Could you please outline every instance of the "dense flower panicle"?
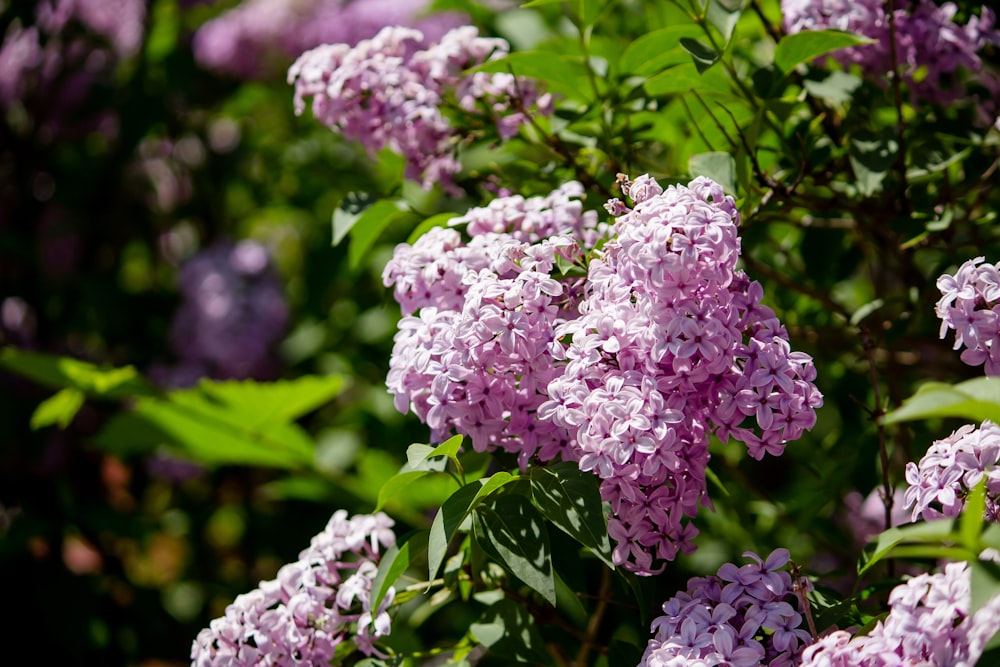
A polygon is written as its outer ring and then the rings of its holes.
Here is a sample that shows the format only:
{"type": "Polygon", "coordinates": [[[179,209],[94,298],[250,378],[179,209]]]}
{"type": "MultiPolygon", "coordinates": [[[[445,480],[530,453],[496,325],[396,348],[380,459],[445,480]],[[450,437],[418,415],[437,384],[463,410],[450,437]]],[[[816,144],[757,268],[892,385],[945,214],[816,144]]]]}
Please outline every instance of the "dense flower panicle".
{"type": "Polygon", "coordinates": [[[545,387],[557,375],[556,361],[549,353],[556,325],[565,317],[575,316],[581,279],[556,279],[551,276],[558,257],[569,262],[581,260],[580,240],[596,235],[597,214],[582,211],[580,184],[571,183],[543,198],[502,197],[488,207],[471,211],[457,222],[467,223],[471,239],[467,244],[455,228],[433,228],[413,245],[400,244],[382,276],[386,286],[391,286],[404,314],[396,338],[386,383],[400,412],[412,411],[431,427],[433,439],[442,439],[453,430],[470,437],[476,450],[499,449],[517,454],[523,466],[535,454],[548,461],[566,446],[565,430],[537,418],[537,408],[545,399],[545,387]]]}
{"type": "Polygon", "coordinates": [[[853,636],[845,631],[837,631],[820,639],[803,651],[801,667],[894,667],[906,665],[919,665],[927,667],[971,667],[977,663],[986,644],[1000,628],[1000,595],[971,615],[970,571],[966,562],[947,564],[943,573],[918,575],[893,589],[890,595],[890,614],[865,636],[853,636]]]}
{"type": "Polygon", "coordinates": [[[298,114],[304,110],[307,97],[312,99],[312,112],[318,120],[351,140],[358,141],[372,153],[387,147],[406,158],[406,177],[420,180],[427,189],[437,183],[452,188],[452,178],[459,170],[456,130],[441,109],[453,99],[462,110],[484,114],[496,125],[501,138],[510,138],[528,118],[524,113],[548,113],[551,109],[551,96],[540,94],[534,83],[502,73],[462,73],[467,69],[506,55],[510,48],[504,40],[480,37],[474,27],[468,26],[449,31],[436,43],[427,46],[422,31],[401,27],[386,27],[371,39],[359,41],[354,47],[344,44],[325,44],[302,54],[289,70],[288,82],[295,85],[295,107],[298,114]]]}
{"type": "Polygon", "coordinates": [[[235,244],[217,244],[192,257],[179,269],[178,280],[182,301],[172,321],[170,343],[181,362],[182,375],[207,376],[223,379],[267,379],[276,375],[280,367],[276,352],[278,344],[286,332],[289,312],[281,286],[266,248],[253,241],[245,240],[235,244]]]}
{"type": "MultiPolygon", "coordinates": [[[[953,22],[958,8],[951,1],[938,5],[931,0],[918,0],[914,3],[902,1],[896,3],[891,18],[895,35],[895,59],[898,70],[915,98],[945,105],[964,95],[964,88],[956,79],[960,69],[975,75],[983,69],[978,52],[987,44],[1000,42],[1000,34],[994,29],[995,15],[988,7],[983,6],[981,16],[973,16],[964,26],[953,22]]],[[[782,10],[786,32],[795,33],[805,30],[839,29],[857,33],[872,39],[875,43],[841,49],[830,54],[844,65],[859,64],[866,75],[881,81],[893,68],[892,41],[890,37],[890,17],[886,12],[887,4],[879,0],[782,0],[782,10]]]]}
{"type": "Polygon", "coordinates": [[[247,0],[202,25],[196,33],[192,44],[196,60],[204,67],[241,78],[252,79],[268,75],[269,60],[285,69],[300,53],[326,43],[354,44],[361,40],[370,38],[388,24],[419,28],[429,40],[435,40],[451,29],[467,23],[468,17],[452,12],[423,16],[430,3],[425,0],[247,0]]]}
{"type": "MultiPolygon", "coordinates": [[[[687,588],[663,604],[663,615],[652,622],[653,637],[648,644],[639,667],[675,667],[695,665],[728,665],[732,667],[789,667],[795,664],[803,646],[810,642],[810,634],[803,627],[803,616],[794,608],[800,604],[794,592],[791,574],[782,570],[790,558],[786,549],[776,549],[765,560],[750,551],[742,555],[754,562],[740,566],[729,563],[722,566],[714,576],[691,578],[687,588]]],[[[808,586],[808,580],[801,579],[799,585],[808,586]]]]}
{"type": "Polygon", "coordinates": [[[389,633],[392,622],[386,610],[392,603],[395,593],[391,587],[377,610],[372,609],[371,588],[381,554],[395,543],[392,520],[382,513],[349,517],[346,511],[340,510],[333,515],[324,531],[315,536],[296,561],[280,568],[276,579],[262,582],[257,589],[239,596],[226,609],[224,616],[215,620],[199,633],[192,646],[191,659],[193,667],[225,666],[240,667],[255,665],[287,666],[330,664],[339,645],[351,641],[364,655],[378,654],[373,642],[389,633]]]}
{"type": "Polygon", "coordinates": [[[911,516],[914,521],[919,517],[929,520],[944,517],[957,517],[963,509],[969,492],[986,478],[986,518],[991,521],[1000,521],[1000,427],[987,419],[977,430],[972,424],[963,426],[944,439],[935,441],[918,463],[907,462],[905,477],[908,486],[904,498],[906,508],[912,508],[911,516]]]}
{"type": "Polygon", "coordinates": [[[964,348],[960,358],[969,365],[984,365],[985,374],[989,376],[1000,375],[1000,303],[1000,264],[983,263],[985,257],[977,257],[964,263],[954,275],[944,274],[937,279],[937,286],[942,295],[936,305],[936,312],[941,321],[940,337],[944,339],[949,329],[956,331],[954,349],[964,348]]]}
{"type": "Polygon", "coordinates": [[[620,214],[600,255],[590,262],[586,294],[580,306],[581,317],[562,323],[555,336],[570,343],[554,345],[553,354],[566,359],[562,373],[548,385],[549,399],[538,414],[569,431],[573,445],[571,456],[602,479],[601,494],[613,507],[608,530],[617,541],[614,562],[646,575],[653,572],[656,564],[693,549],[694,527],[685,521],[709,502],[705,479],[710,434],[744,441],[752,458],[781,454],[786,443],[811,428],[823,399],[813,383],[816,374],[810,356],[791,351],[784,329],[771,310],[761,304],[762,288],[735,268],[740,252],[736,206],[716,182],[703,178],[665,189],[645,175],[624,186],[635,203],[632,210],[616,200],[609,208],[620,214]]]}

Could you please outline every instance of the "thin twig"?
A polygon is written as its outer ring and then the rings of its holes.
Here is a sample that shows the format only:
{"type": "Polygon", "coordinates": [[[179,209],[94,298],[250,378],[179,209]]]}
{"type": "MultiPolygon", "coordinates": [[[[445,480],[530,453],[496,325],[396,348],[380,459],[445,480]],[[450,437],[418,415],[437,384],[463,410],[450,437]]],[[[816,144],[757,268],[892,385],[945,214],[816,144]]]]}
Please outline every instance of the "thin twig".
{"type": "Polygon", "coordinates": [[[897,116],[897,147],[896,168],[900,181],[902,212],[908,215],[912,212],[908,196],[908,179],[906,171],[906,157],[905,122],[902,105],[901,81],[896,44],[897,27],[895,21],[895,0],[888,0],[887,13],[890,48],[890,72],[894,104],[897,116]]]}
{"type": "Polygon", "coordinates": [[[606,610],[611,593],[611,569],[602,568],[602,577],[595,609],[588,622],[584,638],[574,664],[581,667],[586,664],[587,657],[592,647],[596,645],[598,632],[606,610]]]}

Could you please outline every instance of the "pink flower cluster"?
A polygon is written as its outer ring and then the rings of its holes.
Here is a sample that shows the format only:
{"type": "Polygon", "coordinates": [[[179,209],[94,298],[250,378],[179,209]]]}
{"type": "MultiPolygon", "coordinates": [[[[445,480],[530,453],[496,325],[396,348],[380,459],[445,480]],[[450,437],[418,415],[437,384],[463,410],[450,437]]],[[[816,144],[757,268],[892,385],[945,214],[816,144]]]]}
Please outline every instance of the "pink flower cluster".
{"type": "MultiPolygon", "coordinates": [[[[803,617],[788,600],[796,600],[791,574],[781,570],[790,559],[787,549],[776,549],[765,560],[750,551],[742,555],[754,562],[740,566],[728,563],[719,568],[717,575],[689,579],[687,590],[679,593],[662,605],[664,614],[652,623],[654,637],[649,641],[639,667],[708,667],[716,665],[735,667],[790,667],[796,664],[801,648],[812,641],[809,632],[802,628],[803,617]]],[[[799,585],[808,586],[808,580],[801,579],[799,585]]]]}
{"type": "MultiPolygon", "coordinates": [[[[959,69],[974,74],[983,69],[978,52],[987,44],[1000,42],[1000,34],[994,28],[995,16],[989,8],[984,6],[980,17],[973,16],[964,26],[954,23],[957,6],[950,2],[938,5],[931,0],[917,0],[915,4],[899,0],[892,15],[895,34],[895,57],[900,74],[914,97],[936,103],[947,104],[964,95],[964,89],[956,79],[959,69]]],[[[838,29],[854,32],[873,39],[876,43],[842,49],[833,53],[833,57],[844,65],[859,64],[866,75],[879,80],[892,70],[892,45],[887,4],[881,0],[781,0],[785,29],[789,34],[805,30],[838,29]]]]}
{"type": "Polygon", "coordinates": [[[386,25],[410,26],[420,29],[428,40],[435,40],[451,29],[467,23],[468,17],[457,13],[442,13],[420,18],[430,3],[426,0],[246,0],[201,26],[195,34],[192,46],[195,58],[203,67],[245,79],[260,78],[284,69],[301,53],[325,43],[353,43],[372,37],[386,25]]]}
{"type": "Polygon", "coordinates": [[[295,85],[295,109],[300,114],[311,97],[314,117],[351,140],[360,142],[372,153],[387,147],[405,156],[407,177],[420,180],[427,189],[438,183],[449,189],[460,166],[456,156],[461,137],[446,115],[444,108],[487,116],[496,126],[501,138],[509,138],[529,119],[527,113],[550,113],[551,96],[540,94],[534,83],[503,73],[463,73],[468,69],[506,55],[510,46],[502,39],[480,37],[473,26],[451,29],[440,41],[424,49],[424,35],[420,31],[401,27],[386,27],[370,40],[363,40],[353,47],[346,44],[326,44],[302,54],[289,70],[288,82],[295,85]]]}
{"type": "Polygon", "coordinates": [[[761,304],[762,288],[735,268],[740,252],[739,217],[733,201],[718,184],[701,176],[685,186],[663,187],[645,175],[622,187],[635,203],[631,210],[615,199],[608,208],[621,215],[611,230],[613,236],[589,266],[586,294],[579,308],[581,316],[560,326],[555,337],[570,343],[552,350],[566,360],[560,375],[547,386],[550,400],[539,408],[540,416],[568,429],[580,468],[600,476],[602,497],[613,506],[608,531],[618,542],[613,561],[640,573],[654,573],[654,561],[672,560],[679,550],[691,551],[696,528],[684,519],[696,515],[699,504],[709,504],[705,479],[710,434],[742,441],[753,458],[781,454],[787,441],[795,440],[815,423],[815,410],[823,400],[813,382],[816,372],[809,355],[791,351],[786,332],[771,309],[761,304]]]}
{"type": "Polygon", "coordinates": [[[970,570],[965,562],[947,564],[943,573],[921,574],[894,588],[890,595],[891,612],[866,635],[851,636],[848,631],[836,631],[820,639],[803,651],[801,667],[895,667],[903,665],[920,665],[928,667],[971,667],[977,663],[986,644],[1000,628],[1000,597],[995,597],[985,606],[971,615],[970,570]]]}
{"type": "Polygon", "coordinates": [[[453,222],[466,223],[472,238],[466,245],[456,229],[434,228],[412,245],[399,245],[383,273],[384,285],[391,286],[404,314],[397,335],[386,382],[400,412],[412,410],[431,427],[433,439],[442,439],[453,430],[470,437],[476,450],[499,449],[517,454],[523,466],[535,454],[548,461],[566,446],[566,432],[537,416],[537,408],[546,398],[546,386],[559,373],[550,351],[557,322],[570,315],[579,299],[580,278],[558,280],[551,277],[558,258],[570,262],[583,260],[579,243],[596,241],[597,215],[582,210],[582,186],[571,182],[545,197],[504,197],[453,222]]]}
{"type": "Polygon", "coordinates": [[[905,507],[912,508],[912,521],[920,517],[927,520],[958,516],[964,507],[967,494],[985,478],[986,482],[986,518],[990,521],[1000,521],[1000,426],[985,420],[977,430],[972,424],[963,426],[944,439],[935,441],[918,463],[907,462],[905,478],[908,485],[904,497],[905,507]]]}
{"type": "Polygon", "coordinates": [[[392,588],[373,615],[371,605],[371,586],[381,554],[395,542],[391,519],[384,514],[348,516],[342,509],[333,515],[324,531],[312,538],[310,546],[301,552],[298,560],[282,567],[274,580],[261,582],[259,588],[238,597],[226,609],[224,616],[215,620],[199,633],[192,646],[191,659],[193,667],[240,667],[256,665],[282,666],[330,664],[339,645],[349,641],[365,655],[379,654],[373,642],[389,633],[391,621],[386,609],[395,598],[392,588]]]}
{"type": "Polygon", "coordinates": [[[694,526],[687,522],[708,499],[705,480],[710,434],[741,440],[753,458],[781,454],[786,443],[811,428],[823,399],[813,383],[816,374],[810,356],[791,351],[784,329],[771,310],[761,304],[762,287],[734,268],[740,252],[735,205],[718,184],[703,178],[665,190],[645,175],[623,186],[636,204],[631,210],[617,199],[608,205],[620,217],[609,230],[598,227],[593,213],[581,214],[580,202],[566,199],[583,191],[573,183],[541,201],[508,196],[463,217],[473,238],[466,245],[455,230],[435,229],[412,246],[399,246],[383,277],[403,309],[387,382],[400,410],[411,409],[432,428],[435,441],[453,430],[470,437],[476,450],[498,448],[517,453],[522,467],[534,455],[545,461],[559,455],[600,476],[602,497],[612,506],[608,532],[617,540],[614,562],[640,574],[653,574],[660,563],[693,548],[694,526]],[[606,236],[611,237],[590,262],[586,279],[553,273],[558,259],[583,265],[584,251],[606,236]]]}
{"type": "Polygon", "coordinates": [[[945,274],[938,278],[937,286],[942,295],[934,308],[941,321],[940,335],[943,339],[949,329],[956,331],[954,349],[965,348],[960,357],[967,364],[975,366],[984,364],[986,376],[1000,375],[1000,295],[1000,264],[983,263],[985,257],[977,257],[963,263],[955,275],[945,274]]]}

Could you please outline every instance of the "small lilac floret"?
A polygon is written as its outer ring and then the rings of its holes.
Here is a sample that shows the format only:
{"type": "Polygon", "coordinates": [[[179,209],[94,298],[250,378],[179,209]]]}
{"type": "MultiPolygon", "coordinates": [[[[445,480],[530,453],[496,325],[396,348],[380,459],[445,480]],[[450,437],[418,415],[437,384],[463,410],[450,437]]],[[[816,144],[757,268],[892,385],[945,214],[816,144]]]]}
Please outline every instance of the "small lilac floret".
{"type": "Polygon", "coordinates": [[[935,307],[937,315],[941,320],[940,337],[944,338],[949,330],[955,330],[954,350],[965,348],[961,354],[962,361],[973,366],[983,365],[987,376],[1000,376],[1000,264],[984,263],[984,257],[980,256],[964,262],[954,275],[944,274],[937,279],[937,286],[942,295],[935,307]]]}

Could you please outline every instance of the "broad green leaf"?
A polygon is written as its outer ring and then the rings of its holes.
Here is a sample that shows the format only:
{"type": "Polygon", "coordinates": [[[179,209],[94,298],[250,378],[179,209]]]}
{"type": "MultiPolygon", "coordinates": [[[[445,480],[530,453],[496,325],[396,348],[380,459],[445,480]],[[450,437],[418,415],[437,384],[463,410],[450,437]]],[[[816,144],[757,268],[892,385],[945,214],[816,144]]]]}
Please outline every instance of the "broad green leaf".
{"type": "Polygon", "coordinates": [[[462,435],[456,435],[436,447],[423,444],[413,444],[407,450],[407,467],[413,470],[443,470],[443,465],[438,465],[430,460],[439,457],[445,457],[458,465],[457,456],[459,450],[464,439],[462,435]]]}
{"type": "Polygon", "coordinates": [[[838,70],[832,70],[822,80],[804,79],[803,84],[809,94],[836,104],[844,104],[851,100],[856,89],[862,84],[862,80],[859,76],[838,70]]]}
{"type": "Polygon", "coordinates": [[[418,239],[431,229],[438,227],[444,227],[449,226],[450,221],[458,217],[458,214],[448,212],[437,214],[426,219],[416,227],[407,239],[407,243],[411,244],[415,243],[418,239]]]}
{"type": "Polygon", "coordinates": [[[858,570],[859,576],[888,556],[893,549],[904,543],[939,543],[947,541],[957,542],[959,536],[954,533],[954,521],[949,518],[891,528],[881,533],[874,544],[869,544],[862,555],[858,570]]]}
{"type": "Polygon", "coordinates": [[[471,69],[470,72],[512,72],[517,75],[544,81],[549,89],[577,99],[582,95],[589,95],[590,85],[586,66],[579,57],[573,57],[547,51],[525,51],[512,53],[507,56],[493,60],[471,69]]]}
{"type": "Polygon", "coordinates": [[[478,506],[473,513],[473,530],[477,542],[487,554],[511,573],[540,594],[552,605],[556,606],[556,595],[548,536],[542,516],[526,497],[515,494],[500,495],[491,505],[478,506]]]}
{"type": "Polygon", "coordinates": [[[415,471],[406,471],[398,473],[383,484],[378,493],[378,499],[375,510],[378,511],[385,507],[386,503],[394,499],[399,492],[410,485],[416,480],[430,473],[424,469],[415,471]]]}
{"type": "Polygon", "coordinates": [[[856,182],[860,193],[864,196],[870,196],[880,191],[884,180],[895,164],[898,149],[898,145],[893,129],[885,128],[877,132],[864,130],[853,132],[850,138],[850,162],[856,177],[856,182]]]}
{"type": "Polygon", "coordinates": [[[478,643],[488,648],[492,654],[507,662],[549,665],[553,663],[545,648],[545,643],[539,631],[537,622],[524,605],[519,604],[512,600],[504,598],[487,608],[481,618],[470,626],[469,631],[478,643]]]}
{"type": "Polygon", "coordinates": [[[65,429],[72,421],[84,402],[85,396],[81,391],[73,387],[68,387],[61,390],[38,405],[31,417],[30,423],[31,429],[36,430],[54,424],[58,425],[61,429],[65,429]]]}
{"type": "Polygon", "coordinates": [[[0,366],[48,387],[61,389],[71,387],[90,397],[110,399],[120,399],[135,396],[153,396],[157,394],[156,389],[132,366],[117,368],[100,367],[77,359],[24,350],[8,346],[0,350],[0,366]]]}
{"type": "Polygon", "coordinates": [[[356,270],[361,264],[367,254],[387,227],[396,221],[406,217],[412,217],[413,213],[407,210],[404,204],[397,200],[383,199],[366,208],[353,223],[350,228],[350,245],[348,249],[348,262],[351,269],[356,270]]]}
{"type": "Polygon", "coordinates": [[[692,177],[699,176],[705,176],[719,183],[727,194],[736,195],[736,164],[732,154],[725,152],[709,152],[690,156],[688,170],[692,177]]]}
{"type": "Polygon", "coordinates": [[[692,62],[668,69],[644,82],[645,91],[652,97],[687,92],[691,90],[729,92],[729,79],[722,73],[721,69],[713,69],[706,71],[703,76],[692,62]]]}
{"type": "Polygon", "coordinates": [[[445,501],[436,515],[431,526],[428,551],[429,579],[435,579],[446,554],[448,545],[453,537],[470,513],[481,500],[515,478],[507,472],[498,472],[488,478],[477,480],[461,488],[445,501]]]}
{"type": "Polygon", "coordinates": [[[681,25],[657,30],[641,36],[628,45],[619,60],[618,66],[623,75],[648,76],[661,71],[667,67],[690,62],[690,56],[680,44],[680,38],[694,38],[702,34],[701,29],[693,25],[681,25]]]}
{"type": "Polygon", "coordinates": [[[884,423],[889,424],[911,420],[935,417],[959,417],[978,422],[989,419],[1000,424],[1000,378],[980,377],[954,385],[933,382],[922,385],[912,397],[904,401],[903,405],[885,416],[884,423]]]}
{"type": "Polygon", "coordinates": [[[578,0],[578,13],[583,27],[587,28],[595,24],[605,7],[607,0],[578,0]]]}
{"type": "Polygon", "coordinates": [[[268,382],[240,381],[201,381],[198,390],[206,396],[238,411],[246,417],[246,424],[251,426],[291,421],[299,418],[328,403],[348,386],[347,377],[336,375],[304,376],[292,380],[268,382]]]}
{"type": "Polygon", "coordinates": [[[709,0],[708,5],[707,17],[709,21],[723,36],[727,45],[731,39],[742,12],[742,0],[709,0]]]}
{"type": "Polygon", "coordinates": [[[530,475],[532,500],[541,513],[561,530],[585,546],[610,567],[614,567],[611,558],[611,547],[607,529],[607,524],[596,477],[589,473],[582,472],[574,462],[562,462],[550,466],[532,468],[530,475]]]}
{"type": "Polygon", "coordinates": [[[407,535],[384,553],[379,563],[377,571],[371,585],[372,597],[372,613],[376,613],[390,588],[394,585],[401,575],[409,569],[414,559],[427,549],[429,532],[425,530],[420,530],[407,535]]]}
{"type": "Polygon", "coordinates": [[[331,246],[338,246],[347,236],[361,215],[361,212],[351,212],[347,211],[342,208],[338,208],[334,210],[332,217],[332,237],[331,246]]]}
{"type": "Polygon", "coordinates": [[[784,36],[776,47],[774,55],[774,62],[785,75],[800,64],[814,59],[820,56],[846,47],[874,43],[871,39],[851,33],[837,30],[808,30],[784,36]]]}
{"type": "Polygon", "coordinates": [[[699,74],[703,73],[714,65],[719,59],[719,54],[711,47],[696,39],[688,37],[684,37],[680,39],[680,44],[690,55],[699,74]]]}

